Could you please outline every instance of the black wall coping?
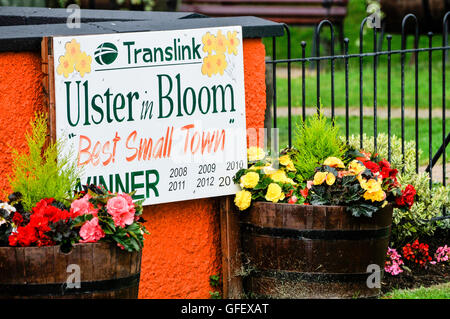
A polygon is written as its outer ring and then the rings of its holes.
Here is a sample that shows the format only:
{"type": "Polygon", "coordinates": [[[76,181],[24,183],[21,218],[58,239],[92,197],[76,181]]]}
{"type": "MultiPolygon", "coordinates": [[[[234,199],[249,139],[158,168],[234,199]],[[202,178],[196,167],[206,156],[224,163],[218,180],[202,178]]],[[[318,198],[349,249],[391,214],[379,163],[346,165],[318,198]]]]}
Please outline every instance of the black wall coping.
{"type": "Polygon", "coordinates": [[[69,29],[65,23],[69,14],[65,9],[31,8],[24,7],[0,7],[0,52],[11,51],[39,51],[42,37],[49,36],[62,36],[127,32],[158,31],[168,30],[189,29],[240,25],[243,29],[243,38],[257,38],[279,36],[284,34],[283,24],[251,16],[216,18],[211,18],[194,13],[178,12],[153,12],[109,10],[81,10],[81,28],[69,29]]]}

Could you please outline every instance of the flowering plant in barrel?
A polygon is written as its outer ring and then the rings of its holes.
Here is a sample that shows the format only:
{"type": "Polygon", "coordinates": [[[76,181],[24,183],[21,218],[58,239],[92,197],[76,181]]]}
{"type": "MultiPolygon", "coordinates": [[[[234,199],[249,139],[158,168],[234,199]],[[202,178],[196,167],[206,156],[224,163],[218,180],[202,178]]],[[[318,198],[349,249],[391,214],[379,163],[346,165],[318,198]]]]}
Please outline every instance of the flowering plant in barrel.
{"type": "Polygon", "coordinates": [[[81,296],[85,298],[137,298],[138,294],[141,259],[145,229],[142,217],[142,201],[133,201],[133,193],[111,193],[102,187],[92,185],[80,186],[81,171],[66,153],[62,153],[64,141],[49,142],[47,131],[47,114],[37,114],[31,124],[31,132],[26,134],[28,149],[13,150],[13,173],[10,179],[12,193],[8,196],[7,202],[0,202],[0,264],[4,274],[0,276],[0,287],[7,285],[8,289],[0,289],[0,298],[23,297],[75,298],[81,296]],[[78,284],[71,286],[67,285],[69,272],[78,269],[78,284]]]}
{"type": "Polygon", "coordinates": [[[389,203],[395,204],[396,208],[409,209],[414,202],[415,190],[412,185],[407,185],[403,191],[401,186],[397,179],[397,169],[391,168],[390,163],[385,159],[380,158],[377,154],[372,155],[364,152],[352,151],[348,152],[347,165],[340,159],[335,157],[329,157],[317,168],[312,180],[307,180],[308,202],[313,205],[345,205],[352,215],[357,217],[362,216],[366,216],[371,217],[379,208],[383,208],[389,203]]]}
{"type": "Polygon", "coordinates": [[[46,141],[46,118],[44,114],[38,114],[32,123],[32,134],[27,135],[29,154],[20,154],[16,152],[14,175],[12,179],[12,186],[15,192],[8,196],[8,202],[0,204],[0,245],[19,246],[23,247],[60,245],[63,251],[69,251],[74,243],[94,243],[100,241],[108,241],[115,242],[119,247],[128,251],[139,251],[143,245],[143,234],[147,231],[142,223],[142,201],[133,202],[132,198],[133,194],[112,194],[103,188],[94,185],[84,186],[84,190],[80,192],[74,192],[69,188],[74,186],[79,176],[77,169],[70,161],[59,153],[61,142],[47,145],[42,159],[41,152],[46,141]]]}
{"type": "Polygon", "coordinates": [[[392,221],[393,205],[408,210],[414,202],[415,190],[411,185],[404,187],[399,184],[398,173],[385,158],[349,146],[341,138],[338,127],[326,119],[321,113],[302,121],[297,127],[293,147],[282,150],[279,154],[265,154],[264,150],[254,147],[248,149],[249,168],[239,170],[233,180],[241,187],[233,200],[238,209],[246,212],[239,215],[242,253],[250,269],[251,280],[246,280],[244,289],[253,295],[272,298],[353,298],[356,294],[362,297],[376,297],[380,292],[379,288],[370,288],[367,284],[367,277],[360,275],[367,272],[369,265],[376,265],[380,271],[384,268],[392,221]]]}
{"type": "Polygon", "coordinates": [[[248,169],[242,169],[235,175],[234,182],[240,185],[241,189],[236,195],[235,204],[241,211],[249,208],[252,200],[294,204],[313,205],[344,206],[354,217],[365,216],[371,217],[376,211],[390,203],[401,209],[409,209],[413,204],[416,191],[411,184],[403,188],[397,180],[398,169],[391,168],[390,162],[376,154],[371,154],[362,150],[357,150],[345,145],[339,137],[338,127],[332,126],[322,114],[318,114],[302,125],[297,128],[297,139],[295,147],[283,150],[275,159],[270,158],[262,148],[252,147],[248,149],[248,160],[251,165],[248,169]]]}

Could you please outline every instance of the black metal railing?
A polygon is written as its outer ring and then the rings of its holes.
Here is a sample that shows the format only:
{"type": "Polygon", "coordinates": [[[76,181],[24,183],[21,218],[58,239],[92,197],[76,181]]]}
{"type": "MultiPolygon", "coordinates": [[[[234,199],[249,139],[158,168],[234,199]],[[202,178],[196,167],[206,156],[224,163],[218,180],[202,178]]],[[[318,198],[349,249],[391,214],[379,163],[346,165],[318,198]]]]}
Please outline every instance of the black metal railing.
{"type": "Polygon", "coordinates": [[[359,33],[359,53],[349,54],[349,39],[345,38],[341,54],[335,54],[335,37],[333,24],[329,20],[324,20],[317,25],[314,34],[314,45],[315,51],[312,56],[306,56],[307,46],[305,40],[300,43],[301,57],[291,58],[291,29],[285,24],[287,46],[286,57],[277,58],[277,37],[272,38],[272,59],[267,60],[266,64],[271,66],[271,72],[273,91],[273,127],[278,128],[279,106],[278,100],[280,95],[277,91],[277,67],[282,66],[286,68],[287,80],[287,106],[287,140],[288,147],[292,146],[292,136],[293,110],[296,106],[298,113],[305,120],[307,106],[306,99],[307,95],[315,93],[306,90],[306,82],[311,80],[306,74],[308,69],[315,65],[315,81],[316,107],[320,112],[322,83],[321,74],[323,62],[328,62],[330,67],[330,95],[331,119],[336,117],[335,93],[344,94],[345,120],[345,136],[348,142],[350,132],[349,95],[349,62],[354,60],[359,62],[359,124],[360,144],[363,148],[363,137],[365,121],[364,112],[364,93],[364,59],[372,59],[373,87],[373,104],[373,124],[374,149],[377,150],[377,136],[380,132],[378,110],[378,98],[382,93],[387,95],[387,116],[388,156],[391,161],[392,111],[392,70],[394,56],[400,56],[401,92],[400,108],[401,112],[400,128],[401,140],[401,149],[404,160],[406,139],[405,128],[405,67],[409,67],[408,63],[414,65],[414,116],[415,130],[414,134],[416,151],[415,160],[416,172],[419,172],[420,163],[419,154],[419,95],[423,86],[428,88],[428,154],[426,171],[430,173],[430,189],[434,182],[441,182],[445,187],[446,183],[446,148],[450,141],[450,135],[446,131],[446,75],[448,43],[448,23],[450,11],[444,17],[442,23],[442,46],[433,46],[432,40],[434,35],[431,31],[424,34],[428,39],[428,46],[419,48],[419,40],[421,35],[419,31],[419,22],[414,14],[408,14],[402,19],[401,38],[401,49],[392,49],[392,36],[386,34],[387,50],[382,51],[384,32],[378,32],[377,28],[372,28],[373,38],[373,51],[364,53],[364,27],[368,22],[370,17],[366,17],[361,23],[359,33]],[[433,132],[432,109],[440,106],[433,105],[433,79],[441,76],[442,86],[442,120],[441,145],[434,155],[432,146],[433,132]],[[329,55],[321,56],[320,48],[321,32],[324,27],[329,28],[329,40],[330,46],[329,55]],[[419,71],[419,56],[427,55],[426,71],[428,75],[428,83],[420,82],[419,71]],[[337,62],[341,68],[338,72],[344,72],[344,92],[335,92],[335,76],[337,62]],[[385,92],[380,91],[378,84],[380,65],[379,60],[382,56],[386,62],[382,65],[383,69],[381,75],[386,76],[387,85],[385,92]],[[442,180],[433,179],[433,168],[442,157],[442,180]],[[292,68],[301,70],[301,84],[294,87],[292,81],[292,68]],[[300,90],[301,103],[294,106],[292,96],[293,90],[300,90]],[[413,30],[413,48],[407,48],[407,30],[413,30]],[[442,75],[436,74],[432,67],[439,63],[442,67],[442,75]],[[441,61],[432,60],[435,52],[441,52],[442,57],[441,61]],[[411,55],[411,62],[406,61],[406,55],[411,55]]]}

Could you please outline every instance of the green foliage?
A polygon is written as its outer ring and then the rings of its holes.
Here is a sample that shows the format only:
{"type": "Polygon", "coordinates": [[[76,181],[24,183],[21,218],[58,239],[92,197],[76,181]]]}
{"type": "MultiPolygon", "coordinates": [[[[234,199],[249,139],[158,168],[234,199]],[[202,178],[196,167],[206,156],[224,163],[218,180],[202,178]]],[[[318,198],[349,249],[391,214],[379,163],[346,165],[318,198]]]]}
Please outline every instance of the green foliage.
{"type": "MultiPolygon", "coordinates": [[[[220,275],[218,274],[216,275],[212,275],[209,277],[210,281],[210,286],[214,288],[215,289],[220,289],[221,280],[220,279],[220,275]]],[[[209,291],[211,299],[220,299],[222,298],[220,292],[218,291],[209,291]]]]}
{"type": "MultiPolygon", "coordinates": [[[[414,186],[417,192],[416,199],[414,204],[409,211],[403,211],[399,209],[394,209],[392,234],[391,239],[393,246],[399,246],[409,239],[427,235],[432,235],[438,226],[446,227],[449,222],[438,222],[440,223],[428,222],[432,218],[442,215],[442,211],[443,207],[450,208],[450,186],[444,187],[439,184],[434,184],[431,190],[429,188],[429,173],[421,173],[417,174],[415,171],[415,141],[410,141],[405,143],[405,161],[402,160],[401,143],[401,138],[392,135],[391,140],[391,166],[399,170],[398,181],[403,185],[410,184],[414,186]]],[[[381,157],[388,158],[388,136],[385,134],[379,134],[377,138],[377,151],[381,157]]],[[[374,150],[374,141],[373,137],[367,137],[364,133],[363,138],[363,148],[367,151],[372,153],[374,150]]],[[[359,147],[359,135],[352,135],[349,139],[349,144],[355,147],[359,147]]]]}
{"type": "Polygon", "coordinates": [[[294,145],[295,151],[291,155],[292,159],[297,170],[297,174],[296,178],[300,182],[310,179],[314,174],[315,168],[319,166],[326,158],[331,157],[343,158],[346,150],[345,145],[340,138],[339,128],[335,126],[321,113],[307,118],[305,122],[301,122],[296,126],[294,145]]]}
{"type": "Polygon", "coordinates": [[[421,287],[416,289],[404,290],[395,290],[389,293],[382,297],[382,299],[450,299],[450,283],[444,283],[446,284],[435,285],[427,288],[421,287]]]}
{"type": "Polygon", "coordinates": [[[44,198],[52,198],[67,204],[72,192],[81,173],[74,162],[69,157],[69,152],[63,154],[62,151],[65,145],[65,141],[59,140],[55,143],[51,143],[44,149],[47,137],[47,114],[43,113],[36,113],[34,121],[31,121],[31,132],[26,133],[25,137],[28,145],[28,150],[12,149],[13,170],[13,174],[9,177],[9,181],[14,192],[20,192],[23,196],[22,203],[26,211],[30,211],[33,206],[40,200],[44,198]]]}

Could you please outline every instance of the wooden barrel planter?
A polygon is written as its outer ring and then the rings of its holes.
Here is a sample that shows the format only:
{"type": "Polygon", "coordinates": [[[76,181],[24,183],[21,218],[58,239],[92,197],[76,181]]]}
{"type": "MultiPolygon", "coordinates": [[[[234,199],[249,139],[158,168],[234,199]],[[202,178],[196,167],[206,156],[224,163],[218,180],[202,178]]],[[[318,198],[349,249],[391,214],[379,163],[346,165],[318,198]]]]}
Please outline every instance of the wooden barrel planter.
{"type": "Polygon", "coordinates": [[[72,250],[67,254],[61,252],[59,246],[35,247],[0,247],[0,298],[126,298],[138,298],[138,293],[141,264],[141,251],[129,253],[110,243],[100,242],[98,243],[75,244],[72,250]],[[68,266],[74,264],[80,266],[80,283],[79,288],[67,284],[68,280],[73,284],[76,280],[68,279],[74,273],[74,269],[68,266]]]}
{"type": "Polygon", "coordinates": [[[382,277],[391,228],[393,207],[389,205],[374,214],[373,218],[361,217],[357,218],[348,213],[343,206],[313,206],[254,202],[248,213],[241,214],[241,227],[243,263],[247,265],[248,273],[243,278],[244,289],[247,296],[254,298],[350,298],[358,297],[367,298],[379,296],[380,288],[368,288],[367,281],[370,274],[366,271],[369,265],[376,264],[380,267],[382,277]]]}

